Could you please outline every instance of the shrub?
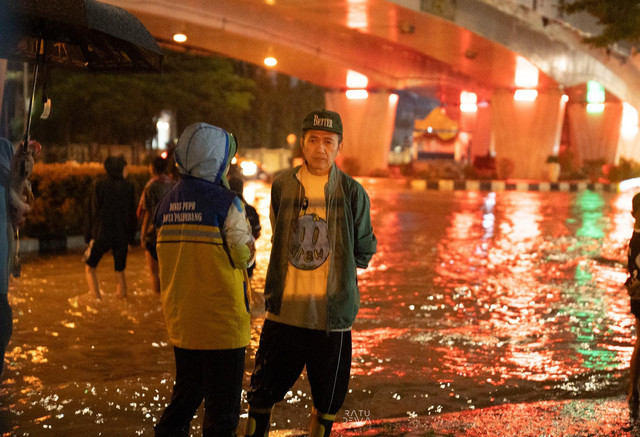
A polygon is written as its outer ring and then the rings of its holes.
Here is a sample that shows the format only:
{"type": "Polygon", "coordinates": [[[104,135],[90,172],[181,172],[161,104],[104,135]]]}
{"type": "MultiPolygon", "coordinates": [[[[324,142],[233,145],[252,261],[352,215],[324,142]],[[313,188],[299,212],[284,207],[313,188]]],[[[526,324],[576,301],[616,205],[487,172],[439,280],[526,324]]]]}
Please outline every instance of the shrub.
{"type": "Polygon", "coordinates": [[[640,177],[640,163],[636,162],[632,160],[621,158],[619,163],[617,166],[611,165],[604,165],[605,175],[609,181],[614,182],[619,182],[623,180],[633,178],[640,177]]]}
{"type": "Polygon", "coordinates": [[[378,168],[371,171],[370,171],[368,176],[370,177],[379,178],[386,178],[390,177],[391,174],[389,169],[387,168],[378,168]]]}
{"type": "MultiPolygon", "coordinates": [[[[105,174],[102,164],[93,163],[87,164],[71,164],[36,164],[31,179],[35,199],[25,224],[21,229],[21,236],[42,239],[53,239],[76,235],[82,235],[86,204],[94,180],[98,177],[105,174]]],[[[147,166],[127,166],[128,173],[127,180],[134,185],[137,200],[150,176],[147,166]]]]}
{"type": "Polygon", "coordinates": [[[423,161],[418,163],[414,163],[413,177],[420,179],[435,180],[439,180],[443,179],[450,180],[460,180],[464,178],[464,170],[462,165],[453,161],[447,160],[431,160],[427,162],[423,161]]]}
{"type": "Polygon", "coordinates": [[[497,177],[500,179],[509,179],[513,173],[514,167],[515,167],[514,163],[512,159],[503,157],[496,158],[496,163],[497,177]]]}
{"type": "Polygon", "coordinates": [[[583,160],[583,171],[591,182],[597,182],[603,175],[603,167],[606,162],[603,158],[599,159],[583,160]]]}

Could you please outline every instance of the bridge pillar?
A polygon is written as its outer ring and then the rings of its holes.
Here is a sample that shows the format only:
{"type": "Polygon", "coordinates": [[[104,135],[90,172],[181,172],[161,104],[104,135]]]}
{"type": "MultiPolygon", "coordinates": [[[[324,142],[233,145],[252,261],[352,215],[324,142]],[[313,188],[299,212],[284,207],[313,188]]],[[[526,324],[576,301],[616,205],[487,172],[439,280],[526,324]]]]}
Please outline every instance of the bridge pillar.
{"type": "Polygon", "coordinates": [[[548,179],[547,160],[548,155],[557,155],[561,136],[565,104],[562,100],[562,91],[554,89],[541,91],[534,102],[515,101],[511,91],[503,90],[496,91],[491,100],[492,118],[491,116],[492,143],[496,158],[496,164],[499,177],[510,178],[544,180],[548,179]]]}
{"type": "Polygon", "coordinates": [[[388,159],[395,121],[396,108],[398,99],[395,93],[381,91],[369,92],[368,98],[359,100],[351,100],[347,98],[344,91],[329,91],[324,94],[327,109],[338,112],[342,117],[344,134],[343,139],[343,149],[338,157],[338,165],[346,172],[352,175],[368,175],[377,170],[386,170],[388,165],[388,159]]]}
{"type": "MultiPolygon", "coordinates": [[[[487,156],[491,150],[491,109],[489,105],[485,105],[481,107],[479,106],[476,113],[464,114],[462,119],[471,119],[471,123],[467,123],[467,128],[472,134],[472,140],[470,154],[471,154],[470,158],[472,162],[474,157],[483,156],[487,156]]],[[[464,129],[465,123],[461,123],[464,129]]]]}
{"type": "Polygon", "coordinates": [[[637,161],[640,156],[640,133],[636,132],[635,134],[631,134],[628,138],[621,134],[618,144],[616,160],[615,160],[614,164],[619,164],[620,159],[624,159],[632,161],[637,161]]]}
{"type": "Polygon", "coordinates": [[[576,155],[576,164],[581,167],[585,165],[585,161],[593,161],[602,160],[606,164],[614,164],[618,158],[618,153],[620,138],[620,128],[622,117],[622,103],[607,102],[601,113],[588,113],[584,103],[569,103],[568,110],[571,147],[576,155]]]}

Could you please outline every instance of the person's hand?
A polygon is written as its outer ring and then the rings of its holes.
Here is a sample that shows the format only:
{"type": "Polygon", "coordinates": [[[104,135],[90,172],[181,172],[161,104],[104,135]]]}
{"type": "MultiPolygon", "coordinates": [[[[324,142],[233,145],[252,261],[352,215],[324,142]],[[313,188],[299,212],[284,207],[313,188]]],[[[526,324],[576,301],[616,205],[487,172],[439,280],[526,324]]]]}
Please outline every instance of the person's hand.
{"type": "MultiPolygon", "coordinates": [[[[10,215],[12,223],[16,227],[22,226],[26,220],[27,213],[31,210],[31,206],[28,202],[27,196],[20,195],[12,188],[10,191],[10,215]]],[[[33,197],[30,190],[28,190],[29,194],[33,197]]],[[[27,183],[29,181],[24,181],[27,183]]]]}
{"type": "MultiPolygon", "coordinates": [[[[38,155],[42,148],[41,144],[38,141],[30,140],[26,152],[22,146],[14,153],[11,162],[11,170],[12,186],[15,188],[19,187],[23,180],[25,180],[29,178],[33,171],[34,163],[34,155],[38,155]]],[[[19,194],[21,194],[17,189],[19,194]]]]}
{"type": "Polygon", "coordinates": [[[34,198],[28,178],[32,174],[34,163],[34,154],[39,154],[42,147],[38,141],[31,140],[26,151],[21,147],[14,154],[11,161],[11,176],[10,199],[9,211],[12,223],[16,227],[23,225],[26,219],[26,215],[31,209],[34,198]]]}

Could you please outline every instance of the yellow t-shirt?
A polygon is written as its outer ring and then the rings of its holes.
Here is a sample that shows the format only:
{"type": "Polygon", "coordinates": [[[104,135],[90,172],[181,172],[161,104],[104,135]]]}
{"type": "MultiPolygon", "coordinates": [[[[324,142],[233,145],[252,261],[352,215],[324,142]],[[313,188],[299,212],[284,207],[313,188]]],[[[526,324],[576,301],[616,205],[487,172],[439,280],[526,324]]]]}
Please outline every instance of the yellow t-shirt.
{"type": "Polygon", "coordinates": [[[281,310],[279,315],[268,312],[267,319],[299,327],[323,330],[327,328],[327,298],[326,287],[329,270],[329,244],[326,219],[326,206],[324,188],[328,180],[328,175],[316,176],[308,172],[306,166],[302,166],[299,172],[300,181],[304,187],[305,197],[296,228],[289,245],[289,265],[283,294],[281,310]]]}

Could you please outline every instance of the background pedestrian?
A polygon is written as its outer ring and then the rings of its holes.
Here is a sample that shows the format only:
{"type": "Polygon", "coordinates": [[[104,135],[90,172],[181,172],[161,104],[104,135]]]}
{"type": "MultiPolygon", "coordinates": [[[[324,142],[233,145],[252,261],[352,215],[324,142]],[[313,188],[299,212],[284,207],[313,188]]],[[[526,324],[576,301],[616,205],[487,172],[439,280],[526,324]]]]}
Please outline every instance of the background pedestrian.
{"type": "MultiPolygon", "coordinates": [[[[261,233],[261,227],[259,215],[256,209],[246,201],[243,194],[244,188],[244,179],[240,176],[229,177],[230,189],[236,193],[244,205],[246,215],[249,222],[254,240],[258,239],[261,233]]],[[[252,278],[256,265],[255,261],[252,265],[247,268],[248,277],[252,278]]]]}
{"type": "Polygon", "coordinates": [[[156,248],[156,232],[153,217],[157,206],[160,201],[174,184],[174,182],[167,173],[168,161],[159,156],[154,158],[150,165],[152,176],[144,188],[137,209],[137,216],[141,223],[141,245],[145,250],[146,259],[153,291],[158,294],[160,293],[160,285],[158,269],[158,260],[156,248]]]}
{"type": "Polygon", "coordinates": [[[630,362],[630,380],[627,398],[633,413],[637,414],[637,410],[639,406],[640,400],[638,385],[640,373],[640,363],[638,356],[640,349],[640,193],[637,193],[632,200],[632,215],[635,220],[634,229],[629,243],[628,252],[628,263],[627,265],[629,276],[625,283],[630,299],[630,308],[631,312],[635,317],[635,328],[636,336],[633,351],[630,362]]]}
{"type": "Polygon", "coordinates": [[[97,298],[101,299],[96,270],[98,264],[105,253],[111,251],[113,256],[117,293],[118,297],[123,298],[127,297],[127,288],[125,274],[128,245],[134,243],[137,225],[135,192],[132,184],[125,180],[127,164],[123,157],[108,157],[104,162],[106,175],[97,179],[92,186],[85,216],[84,233],[85,241],[89,246],[86,253],[85,266],[86,279],[90,290],[97,298]]]}

